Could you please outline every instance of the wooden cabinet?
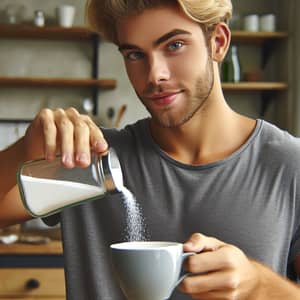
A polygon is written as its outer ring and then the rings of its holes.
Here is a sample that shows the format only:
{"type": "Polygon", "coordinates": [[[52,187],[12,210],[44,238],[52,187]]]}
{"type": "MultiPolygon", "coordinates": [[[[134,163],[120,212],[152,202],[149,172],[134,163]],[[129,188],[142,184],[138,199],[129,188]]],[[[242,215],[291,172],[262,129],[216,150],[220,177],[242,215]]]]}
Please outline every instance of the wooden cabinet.
{"type": "Polygon", "coordinates": [[[60,300],[65,299],[65,291],[64,270],[60,268],[0,268],[0,299],[19,299],[19,297],[24,297],[21,299],[47,299],[51,300],[58,299],[60,300]]]}
{"type": "Polygon", "coordinates": [[[62,255],[62,247],[60,241],[54,241],[44,245],[35,245],[18,243],[7,245],[0,244],[0,300],[16,299],[33,300],[65,300],[65,285],[64,270],[62,266],[55,266],[49,267],[49,263],[46,262],[51,257],[58,257],[62,255]],[[41,262],[38,266],[36,264],[34,267],[30,266],[38,257],[41,262]],[[8,259],[14,263],[10,265],[1,262],[9,260],[8,259]]]}

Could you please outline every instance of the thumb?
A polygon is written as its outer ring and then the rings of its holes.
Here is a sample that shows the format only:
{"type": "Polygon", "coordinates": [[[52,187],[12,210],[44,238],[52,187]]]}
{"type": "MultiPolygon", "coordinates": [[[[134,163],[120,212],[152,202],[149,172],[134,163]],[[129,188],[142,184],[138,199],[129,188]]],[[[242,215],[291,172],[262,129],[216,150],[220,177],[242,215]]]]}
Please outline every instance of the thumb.
{"type": "Polygon", "coordinates": [[[197,252],[210,251],[214,251],[221,247],[225,245],[225,243],[217,239],[210,237],[204,235],[200,233],[194,233],[183,245],[183,247],[184,251],[189,252],[197,252]]]}

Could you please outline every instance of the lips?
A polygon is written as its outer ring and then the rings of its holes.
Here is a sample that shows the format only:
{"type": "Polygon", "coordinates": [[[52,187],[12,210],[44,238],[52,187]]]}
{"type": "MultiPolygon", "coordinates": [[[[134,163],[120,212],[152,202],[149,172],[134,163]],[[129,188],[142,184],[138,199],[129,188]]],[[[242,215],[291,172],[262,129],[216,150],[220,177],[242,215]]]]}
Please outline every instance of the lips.
{"type": "Polygon", "coordinates": [[[175,101],[177,97],[181,92],[175,92],[171,93],[162,93],[153,95],[147,98],[150,99],[155,104],[159,106],[165,106],[169,105],[175,101]]]}

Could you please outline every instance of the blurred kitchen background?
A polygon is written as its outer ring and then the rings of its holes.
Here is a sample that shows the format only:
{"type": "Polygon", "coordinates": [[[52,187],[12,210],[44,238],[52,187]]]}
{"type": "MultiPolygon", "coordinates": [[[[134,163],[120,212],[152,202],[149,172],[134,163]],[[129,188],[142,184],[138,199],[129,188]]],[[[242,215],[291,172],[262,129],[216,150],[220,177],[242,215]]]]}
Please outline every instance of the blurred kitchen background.
{"type": "MultiPolygon", "coordinates": [[[[0,0],[0,9],[0,148],[2,148],[23,134],[29,120],[43,107],[66,107],[73,106],[82,112],[94,113],[96,122],[100,125],[122,127],[143,117],[148,115],[136,96],[127,79],[122,59],[115,46],[102,40],[97,44],[97,38],[85,32],[84,10],[85,0],[0,0]],[[75,6],[75,17],[71,28],[61,28],[56,12],[57,7],[63,4],[75,6]],[[123,113],[120,119],[116,120],[121,110],[123,113]],[[90,81],[92,77],[102,80],[90,81]],[[43,19],[41,24],[39,17],[43,19]]],[[[297,14],[300,10],[300,1],[294,0],[283,1],[279,0],[233,0],[234,16],[231,26],[234,31],[232,41],[237,46],[239,62],[241,67],[240,82],[235,84],[227,83],[223,85],[227,100],[234,109],[252,117],[266,119],[296,135],[300,135],[299,113],[300,109],[299,102],[298,76],[300,71],[300,63],[297,56],[300,33],[296,31],[297,14]],[[245,18],[250,15],[255,15],[260,23],[260,17],[272,14],[275,20],[274,32],[263,33],[258,26],[257,32],[248,34],[245,30],[245,18]]]]}

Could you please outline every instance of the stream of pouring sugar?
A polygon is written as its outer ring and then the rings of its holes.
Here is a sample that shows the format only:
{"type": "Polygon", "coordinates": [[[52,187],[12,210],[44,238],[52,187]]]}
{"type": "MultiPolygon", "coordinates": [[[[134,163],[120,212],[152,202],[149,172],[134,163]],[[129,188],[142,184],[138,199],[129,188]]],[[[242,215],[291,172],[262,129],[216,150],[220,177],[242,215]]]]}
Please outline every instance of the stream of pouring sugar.
{"type": "Polygon", "coordinates": [[[123,186],[121,189],[122,197],[126,211],[126,218],[127,218],[125,231],[126,233],[125,239],[128,241],[145,241],[146,239],[146,228],[144,219],[142,214],[141,209],[134,196],[127,188],[123,186]]]}

